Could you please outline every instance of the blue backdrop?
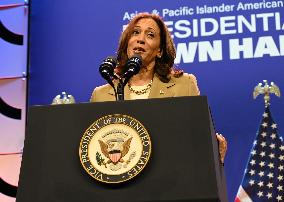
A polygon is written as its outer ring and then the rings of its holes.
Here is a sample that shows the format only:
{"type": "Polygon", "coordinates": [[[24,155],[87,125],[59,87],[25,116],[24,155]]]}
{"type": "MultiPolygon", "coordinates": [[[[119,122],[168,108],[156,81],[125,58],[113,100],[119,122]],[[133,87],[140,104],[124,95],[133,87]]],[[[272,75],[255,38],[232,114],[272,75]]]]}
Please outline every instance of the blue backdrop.
{"type": "MultiPolygon", "coordinates": [[[[258,98],[255,102],[252,97],[253,87],[264,79],[275,82],[280,88],[284,89],[283,64],[284,58],[284,1],[253,1],[217,0],[213,1],[165,0],[107,0],[103,1],[83,0],[79,1],[71,0],[32,0],[31,5],[30,46],[30,66],[29,105],[41,105],[50,104],[54,96],[65,90],[74,96],[77,102],[88,102],[94,87],[105,83],[98,74],[98,67],[102,60],[107,56],[115,54],[119,38],[124,25],[128,22],[129,18],[139,12],[145,11],[157,13],[163,17],[172,33],[177,49],[177,56],[176,65],[185,71],[196,75],[201,94],[208,97],[217,130],[225,135],[229,143],[229,147],[225,165],[229,200],[233,201],[241,181],[249,154],[264,109],[263,98],[258,98]]],[[[279,124],[280,132],[284,130],[284,108],[283,99],[276,99],[272,97],[272,109],[275,121],[279,124]]]]}

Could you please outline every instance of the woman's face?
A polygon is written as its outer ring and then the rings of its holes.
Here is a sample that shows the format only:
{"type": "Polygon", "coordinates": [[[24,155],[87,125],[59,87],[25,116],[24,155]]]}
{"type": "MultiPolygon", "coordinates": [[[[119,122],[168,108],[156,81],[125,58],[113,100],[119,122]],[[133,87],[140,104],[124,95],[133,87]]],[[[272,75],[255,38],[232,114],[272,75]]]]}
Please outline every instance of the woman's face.
{"type": "Polygon", "coordinates": [[[155,58],[161,56],[160,43],[160,30],[157,24],[153,19],[149,18],[142,18],[135,25],[130,38],[128,42],[127,51],[128,58],[132,57],[135,53],[141,55],[143,61],[143,65],[147,67],[148,66],[154,67],[155,62],[155,58]],[[154,65],[149,65],[152,64],[154,65]]]}

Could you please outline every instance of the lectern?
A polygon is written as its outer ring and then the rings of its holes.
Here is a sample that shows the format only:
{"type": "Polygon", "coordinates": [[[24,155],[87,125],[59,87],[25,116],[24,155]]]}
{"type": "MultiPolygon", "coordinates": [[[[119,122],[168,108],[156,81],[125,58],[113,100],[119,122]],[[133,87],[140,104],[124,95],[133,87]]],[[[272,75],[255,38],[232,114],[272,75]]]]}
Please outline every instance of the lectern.
{"type": "Polygon", "coordinates": [[[28,114],[28,124],[17,196],[16,202],[154,202],[227,202],[225,179],[218,151],[218,145],[206,97],[202,96],[185,97],[98,103],[89,103],[31,107],[28,114]],[[97,181],[89,176],[81,165],[78,152],[81,138],[85,131],[96,119],[111,114],[123,114],[133,117],[141,122],[146,128],[150,135],[152,143],[152,153],[148,163],[144,170],[131,180],[117,184],[107,184],[97,181]]]}

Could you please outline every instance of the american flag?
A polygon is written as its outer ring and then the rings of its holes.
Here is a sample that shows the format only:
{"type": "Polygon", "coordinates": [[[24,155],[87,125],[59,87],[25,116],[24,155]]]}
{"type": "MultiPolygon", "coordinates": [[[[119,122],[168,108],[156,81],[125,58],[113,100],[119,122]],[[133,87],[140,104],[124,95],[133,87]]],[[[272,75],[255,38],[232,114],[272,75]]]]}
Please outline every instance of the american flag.
{"type": "Polygon", "coordinates": [[[235,202],[284,202],[284,148],[283,139],[279,136],[278,132],[277,125],[273,120],[269,107],[270,106],[266,106],[264,114],[258,132],[251,151],[250,156],[244,175],[242,182],[240,186],[236,197],[235,202]]]}

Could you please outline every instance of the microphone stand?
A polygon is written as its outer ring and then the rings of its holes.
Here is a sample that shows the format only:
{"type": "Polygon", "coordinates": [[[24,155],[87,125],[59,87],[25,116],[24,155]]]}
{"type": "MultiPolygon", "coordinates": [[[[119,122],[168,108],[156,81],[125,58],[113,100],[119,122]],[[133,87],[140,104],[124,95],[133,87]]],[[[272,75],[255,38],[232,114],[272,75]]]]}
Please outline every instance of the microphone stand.
{"type": "Polygon", "coordinates": [[[126,83],[125,83],[121,77],[119,77],[119,82],[117,86],[117,91],[116,89],[117,93],[117,99],[115,100],[122,101],[124,100],[124,88],[126,83]]]}
{"type": "Polygon", "coordinates": [[[124,99],[124,88],[130,79],[133,75],[125,77],[123,81],[123,78],[121,77],[116,75],[116,76],[119,80],[119,82],[117,86],[117,100],[119,101],[123,101],[124,99]]]}

